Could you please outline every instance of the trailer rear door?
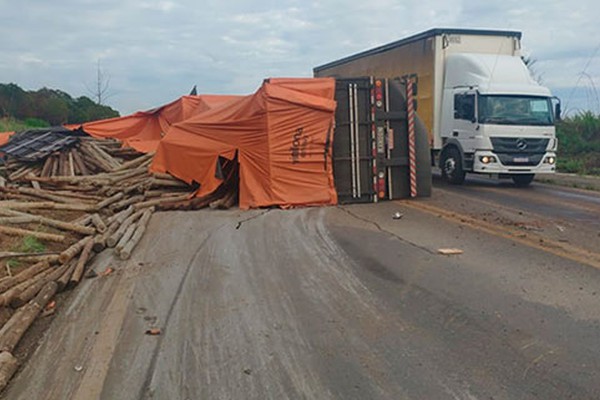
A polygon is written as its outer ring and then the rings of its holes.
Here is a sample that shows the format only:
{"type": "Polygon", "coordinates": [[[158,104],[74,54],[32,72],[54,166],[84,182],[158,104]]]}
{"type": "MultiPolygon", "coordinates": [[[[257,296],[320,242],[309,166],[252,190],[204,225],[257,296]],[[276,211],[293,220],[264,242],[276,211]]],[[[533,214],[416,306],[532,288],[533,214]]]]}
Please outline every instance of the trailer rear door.
{"type": "MultiPolygon", "coordinates": [[[[340,203],[360,203],[411,197],[409,159],[406,85],[398,79],[377,79],[368,77],[364,78],[338,79],[336,83],[336,125],[333,150],[335,183],[340,203]]],[[[426,132],[422,124],[417,124],[417,196],[429,196],[431,189],[431,179],[429,151],[426,132]]]]}

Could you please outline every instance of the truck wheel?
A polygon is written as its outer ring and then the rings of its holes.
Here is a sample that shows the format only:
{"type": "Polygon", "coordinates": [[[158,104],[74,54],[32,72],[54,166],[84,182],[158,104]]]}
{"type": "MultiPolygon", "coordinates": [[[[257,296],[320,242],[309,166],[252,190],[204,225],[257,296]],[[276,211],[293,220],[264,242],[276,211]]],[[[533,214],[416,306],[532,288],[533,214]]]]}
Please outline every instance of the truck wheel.
{"type": "Polygon", "coordinates": [[[464,182],[466,173],[465,172],[462,165],[462,161],[460,153],[456,148],[450,148],[445,151],[442,154],[440,162],[440,166],[443,179],[449,183],[454,184],[460,185],[464,182]]]}
{"type": "Polygon", "coordinates": [[[520,187],[524,187],[529,185],[533,180],[535,175],[533,174],[521,174],[517,175],[512,175],[512,179],[515,185],[520,187]]]}

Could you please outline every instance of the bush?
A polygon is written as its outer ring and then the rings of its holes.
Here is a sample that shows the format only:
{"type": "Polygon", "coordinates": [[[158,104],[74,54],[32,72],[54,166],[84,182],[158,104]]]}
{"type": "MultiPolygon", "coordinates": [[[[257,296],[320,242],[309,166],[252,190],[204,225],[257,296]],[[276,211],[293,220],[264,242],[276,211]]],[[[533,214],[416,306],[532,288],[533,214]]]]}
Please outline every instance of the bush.
{"type": "Polygon", "coordinates": [[[590,111],[586,111],[577,115],[565,118],[557,124],[557,136],[559,141],[558,152],[558,162],[557,167],[559,171],[564,172],[587,174],[599,174],[600,170],[600,115],[596,115],[590,111]]]}
{"type": "Polygon", "coordinates": [[[27,127],[34,128],[40,128],[49,127],[50,125],[48,122],[41,119],[35,118],[26,118],[24,121],[25,125],[27,125],[27,127]]]}

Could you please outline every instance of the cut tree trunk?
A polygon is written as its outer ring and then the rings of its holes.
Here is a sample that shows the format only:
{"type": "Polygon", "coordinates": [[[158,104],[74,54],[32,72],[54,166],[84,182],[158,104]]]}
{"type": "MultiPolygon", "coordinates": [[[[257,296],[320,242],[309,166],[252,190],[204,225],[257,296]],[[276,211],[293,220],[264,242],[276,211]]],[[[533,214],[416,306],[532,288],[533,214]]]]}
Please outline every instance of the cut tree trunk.
{"type": "Polygon", "coordinates": [[[33,300],[16,311],[8,322],[0,330],[0,351],[5,351],[12,352],[24,334],[31,325],[42,309],[46,306],[57,290],[58,286],[56,282],[52,281],[46,284],[33,300]]]}
{"type": "Polygon", "coordinates": [[[145,210],[139,210],[134,213],[126,219],[120,225],[118,229],[111,235],[107,237],[106,242],[107,247],[113,247],[117,244],[128,228],[131,225],[140,218],[143,214],[145,210]]]}
{"type": "Polygon", "coordinates": [[[14,236],[32,236],[36,238],[41,240],[45,240],[57,242],[62,242],[66,239],[64,235],[60,235],[41,232],[34,231],[18,228],[3,226],[0,225],[0,233],[3,233],[14,236]]]}
{"type": "Polygon", "coordinates": [[[92,236],[87,236],[76,243],[72,245],[61,253],[59,257],[59,261],[64,264],[79,254],[87,243],[89,241],[93,240],[92,236]]]}
{"type": "Polygon", "coordinates": [[[10,304],[15,309],[22,306],[35,297],[47,283],[52,281],[56,281],[68,270],[70,266],[69,264],[65,264],[50,273],[37,281],[33,284],[22,291],[16,296],[11,299],[10,304]]]}
{"type": "Polygon", "coordinates": [[[5,277],[0,280],[0,293],[2,293],[14,286],[31,278],[48,269],[50,266],[48,262],[40,262],[33,265],[22,271],[18,274],[10,277],[5,277]]]}
{"type": "Polygon", "coordinates": [[[154,210],[154,208],[148,208],[144,213],[140,220],[137,224],[137,227],[132,237],[123,248],[119,255],[122,260],[126,260],[130,258],[132,252],[135,247],[141,239],[145,231],[147,225],[154,210]]]}
{"type": "Polygon", "coordinates": [[[16,371],[18,367],[18,360],[9,352],[4,351],[0,353],[0,391],[4,389],[16,371]]]}
{"type": "Polygon", "coordinates": [[[94,243],[95,241],[91,240],[86,243],[76,264],[75,268],[71,277],[68,283],[70,287],[78,284],[82,277],[85,269],[85,266],[89,259],[91,255],[94,243]]]}

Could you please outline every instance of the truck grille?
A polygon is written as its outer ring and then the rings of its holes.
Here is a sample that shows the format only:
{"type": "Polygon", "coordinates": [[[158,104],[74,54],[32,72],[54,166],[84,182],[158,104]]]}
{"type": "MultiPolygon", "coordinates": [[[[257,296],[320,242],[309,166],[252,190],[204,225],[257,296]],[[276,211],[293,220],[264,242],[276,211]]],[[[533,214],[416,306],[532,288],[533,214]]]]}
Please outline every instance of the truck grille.
{"type": "Polygon", "coordinates": [[[491,139],[493,149],[502,164],[508,166],[536,166],[541,162],[546,150],[549,140],[544,138],[512,138],[496,137],[491,139]]]}
{"type": "Polygon", "coordinates": [[[495,153],[518,153],[522,154],[545,153],[549,140],[544,138],[513,138],[495,137],[490,139],[495,153]]]}

